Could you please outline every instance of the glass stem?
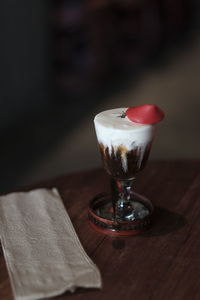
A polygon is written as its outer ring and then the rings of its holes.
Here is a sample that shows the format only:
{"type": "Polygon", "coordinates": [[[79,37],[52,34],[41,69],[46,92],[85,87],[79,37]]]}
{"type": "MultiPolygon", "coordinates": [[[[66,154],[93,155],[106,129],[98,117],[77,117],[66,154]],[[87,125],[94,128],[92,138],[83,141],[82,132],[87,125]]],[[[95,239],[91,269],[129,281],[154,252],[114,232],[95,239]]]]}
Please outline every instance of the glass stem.
{"type": "Polygon", "coordinates": [[[130,179],[132,180],[113,180],[112,183],[113,204],[113,211],[114,221],[124,221],[129,220],[132,218],[133,210],[134,210],[132,196],[133,187],[133,183],[134,179],[130,179]]]}

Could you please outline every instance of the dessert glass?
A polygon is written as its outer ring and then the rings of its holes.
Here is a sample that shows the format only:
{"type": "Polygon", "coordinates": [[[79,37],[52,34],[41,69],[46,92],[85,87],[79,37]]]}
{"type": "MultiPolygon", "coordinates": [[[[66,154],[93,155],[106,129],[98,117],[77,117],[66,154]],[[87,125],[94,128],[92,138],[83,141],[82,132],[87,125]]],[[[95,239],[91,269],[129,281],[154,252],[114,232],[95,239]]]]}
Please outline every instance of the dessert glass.
{"type": "Polygon", "coordinates": [[[103,193],[91,200],[89,208],[88,215],[91,225],[97,230],[106,234],[119,235],[135,235],[143,232],[149,225],[153,210],[153,205],[147,198],[137,193],[133,190],[133,185],[135,177],[144,167],[147,162],[155,132],[155,125],[144,125],[131,122],[125,115],[126,108],[120,108],[102,112],[95,117],[94,121],[97,138],[104,167],[111,178],[111,194],[103,193]]]}

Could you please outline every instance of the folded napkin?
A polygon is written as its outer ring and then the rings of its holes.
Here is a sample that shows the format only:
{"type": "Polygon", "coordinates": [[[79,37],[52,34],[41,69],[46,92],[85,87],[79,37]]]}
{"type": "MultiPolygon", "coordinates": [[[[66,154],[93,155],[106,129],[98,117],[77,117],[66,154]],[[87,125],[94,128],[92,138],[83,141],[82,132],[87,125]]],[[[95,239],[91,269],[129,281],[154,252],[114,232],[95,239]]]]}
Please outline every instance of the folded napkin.
{"type": "Polygon", "coordinates": [[[91,288],[101,288],[101,277],[98,269],[87,255],[82,247],[60,197],[56,189],[49,190],[43,189],[38,189],[28,192],[23,192],[9,194],[5,196],[0,197],[0,237],[15,299],[18,300],[26,300],[39,299],[47,297],[59,295],[68,290],[72,292],[78,287],[91,288]]]}

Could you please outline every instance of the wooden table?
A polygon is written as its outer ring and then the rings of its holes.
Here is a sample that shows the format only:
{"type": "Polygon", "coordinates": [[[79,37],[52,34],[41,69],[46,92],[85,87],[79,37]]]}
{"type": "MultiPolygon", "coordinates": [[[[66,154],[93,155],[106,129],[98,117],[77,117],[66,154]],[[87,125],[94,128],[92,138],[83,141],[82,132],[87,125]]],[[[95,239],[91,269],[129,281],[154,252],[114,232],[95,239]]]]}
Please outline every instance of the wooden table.
{"type": "MultiPolygon", "coordinates": [[[[181,162],[161,162],[149,163],[145,170],[139,175],[136,181],[136,189],[152,200],[156,207],[154,221],[151,228],[145,235],[122,238],[105,236],[92,230],[87,220],[87,209],[88,201],[96,194],[102,191],[109,191],[109,181],[103,170],[96,170],[69,175],[54,179],[29,187],[51,187],[55,186],[59,189],[69,214],[82,244],[86,251],[99,268],[102,274],[103,290],[79,290],[74,294],[67,293],[55,299],[94,300],[118,299],[129,300],[133,299],[146,300],[191,300],[200,300],[200,161],[181,162]]],[[[0,250],[0,300],[6,300],[13,299],[2,250],[0,250]]]]}

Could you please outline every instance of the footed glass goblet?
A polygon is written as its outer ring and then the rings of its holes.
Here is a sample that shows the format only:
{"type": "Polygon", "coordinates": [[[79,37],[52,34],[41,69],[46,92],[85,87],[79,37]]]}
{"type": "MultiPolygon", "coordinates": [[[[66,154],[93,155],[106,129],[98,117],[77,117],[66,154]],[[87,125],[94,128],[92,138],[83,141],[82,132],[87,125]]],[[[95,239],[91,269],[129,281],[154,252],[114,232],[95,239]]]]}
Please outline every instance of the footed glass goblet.
{"type": "Polygon", "coordinates": [[[106,234],[117,235],[133,235],[141,233],[149,226],[150,221],[153,211],[153,205],[147,198],[135,192],[133,188],[134,179],[138,172],[142,170],[147,162],[155,132],[156,126],[148,124],[140,124],[130,121],[124,113],[127,108],[119,108],[101,112],[96,116],[94,120],[97,138],[99,145],[104,168],[111,177],[111,194],[103,193],[96,196],[90,203],[88,214],[90,222],[94,229],[106,234]]]}

